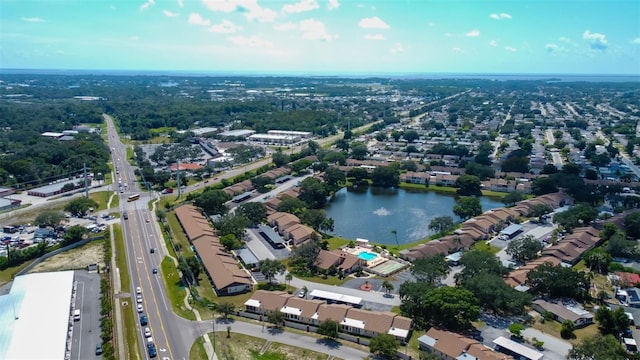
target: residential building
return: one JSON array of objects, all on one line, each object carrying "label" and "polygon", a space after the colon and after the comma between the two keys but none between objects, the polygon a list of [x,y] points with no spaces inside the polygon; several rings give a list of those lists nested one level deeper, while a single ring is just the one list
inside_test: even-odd
[{"label": "residential building", "polygon": [[566,305],[558,301],[547,301],[543,299],[538,299],[533,301],[533,309],[542,314],[546,312],[552,313],[558,322],[562,323],[566,320],[573,322],[576,328],[580,328],[592,324],[594,317],[592,313],[576,306],[577,305]]},{"label": "residential building", "polygon": [[426,334],[418,338],[419,348],[422,350],[446,360],[513,360],[513,357],[502,354],[494,351],[490,348],[475,340],[456,333],[437,329],[433,327],[426,332]]}]

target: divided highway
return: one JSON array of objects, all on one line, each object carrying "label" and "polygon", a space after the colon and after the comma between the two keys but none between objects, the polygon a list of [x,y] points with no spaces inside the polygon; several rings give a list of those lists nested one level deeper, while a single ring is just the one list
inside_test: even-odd
[{"label": "divided highway", "polygon": [[[115,175],[115,179],[112,190],[119,194],[122,230],[129,273],[131,288],[121,290],[130,293],[129,303],[132,308],[136,318],[136,327],[143,357],[148,359],[147,339],[144,335],[144,326],[140,325],[139,316],[143,313],[148,317],[148,324],[157,354],[157,358],[164,360],[182,359],[188,357],[190,342],[185,342],[178,328],[174,325],[177,317],[173,312],[166,292],[161,274],[161,262],[165,255],[165,249],[162,237],[154,218],[147,205],[152,198],[151,193],[141,192],[134,173],[134,168],[127,162],[126,147],[120,140],[110,116],[104,115],[107,126],[108,143],[112,153]],[[139,285],[141,289],[143,312],[138,313],[136,298],[136,289]],[[133,201],[128,201],[128,196],[139,193],[140,199]]]}]

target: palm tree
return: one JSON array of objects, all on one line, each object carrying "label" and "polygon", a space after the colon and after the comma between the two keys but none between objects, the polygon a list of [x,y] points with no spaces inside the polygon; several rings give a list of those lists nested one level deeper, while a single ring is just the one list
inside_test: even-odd
[{"label": "palm tree", "polygon": [[385,280],[382,284],[382,286],[385,290],[385,293],[388,294],[392,291],[393,291],[394,287],[389,281]]},{"label": "palm tree", "polygon": [[290,286],[290,282],[292,281],[293,277],[291,273],[287,273],[285,276],[285,281],[286,281],[288,286]]}]

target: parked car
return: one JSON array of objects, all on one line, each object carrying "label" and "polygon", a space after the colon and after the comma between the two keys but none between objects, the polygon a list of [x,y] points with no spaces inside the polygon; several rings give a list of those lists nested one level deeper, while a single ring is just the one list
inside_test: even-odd
[{"label": "parked car", "polygon": [[95,354],[97,355],[101,355],[103,352],[103,351],[101,343],[98,343],[96,346]]},{"label": "parked car", "polygon": [[145,314],[141,314],[143,315],[140,315],[140,323],[142,326],[146,326],[148,323],[148,319],[146,315]]},{"label": "parked car", "polygon": [[149,327],[145,327],[144,330],[144,334],[146,338],[150,338],[151,336],[151,332]]},{"label": "parked car", "polygon": [[138,304],[137,307],[137,309],[138,313],[142,313],[144,310],[142,304]]}]

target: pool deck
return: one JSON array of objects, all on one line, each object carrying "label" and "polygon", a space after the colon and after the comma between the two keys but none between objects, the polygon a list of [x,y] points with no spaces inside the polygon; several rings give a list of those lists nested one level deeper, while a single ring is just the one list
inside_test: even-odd
[{"label": "pool deck", "polygon": [[354,248],[344,247],[343,246],[342,251],[349,253],[353,255],[358,256],[362,252],[366,252],[376,254],[376,257],[370,260],[365,260],[368,268],[370,268],[381,264],[387,261],[382,255],[376,252],[370,247],[355,246]]}]

